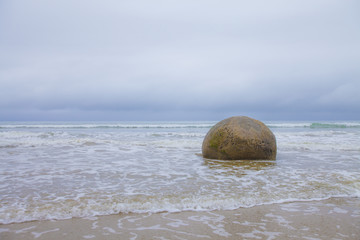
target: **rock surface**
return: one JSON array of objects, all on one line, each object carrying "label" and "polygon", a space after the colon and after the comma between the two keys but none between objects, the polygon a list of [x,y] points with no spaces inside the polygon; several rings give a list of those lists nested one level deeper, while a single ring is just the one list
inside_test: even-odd
[{"label": "rock surface", "polygon": [[275,160],[277,148],[276,145],[276,138],[269,128],[263,122],[244,116],[238,116],[236,117],[231,117],[221,121],[211,128],[205,137],[203,142],[202,149],[203,157],[212,159],[235,160]]}]

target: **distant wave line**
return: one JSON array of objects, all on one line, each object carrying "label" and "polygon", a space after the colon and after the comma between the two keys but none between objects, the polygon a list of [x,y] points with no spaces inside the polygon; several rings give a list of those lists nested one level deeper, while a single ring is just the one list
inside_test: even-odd
[{"label": "distant wave line", "polygon": [[77,126],[57,125],[25,125],[27,126],[21,125],[14,125],[12,126],[0,126],[0,129],[28,129],[49,128],[56,128],[63,129],[61,128],[70,129],[166,129],[187,128],[209,128],[213,126],[214,125],[198,125],[200,126],[194,125],[185,125],[163,126],[157,125],[151,126],[153,125],[140,126],[135,125],[121,126],[122,125],[114,126],[108,126],[104,125],[100,126],[95,125],[93,126],[80,126],[82,125]]},{"label": "distant wave line", "polygon": [[333,128],[331,129],[346,128],[360,128],[360,123],[319,123],[315,122],[315,123],[293,124],[265,124],[270,128],[307,128],[320,129],[324,128],[328,129]]},{"label": "distant wave line", "polygon": [[[30,124],[29,125],[25,124],[20,125],[14,124],[0,125],[0,129],[39,129],[43,128],[68,129],[187,129],[208,129],[214,126],[215,122],[213,123],[185,124],[173,124],[169,123],[159,124],[118,124],[110,125],[92,124],[78,124],[80,125],[72,124],[53,124]],[[270,128],[307,128],[320,129],[324,128],[329,129],[360,128],[360,122],[336,122],[332,123],[326,122],[322,123],[318,122],[298,123],[285,122],[283,123],[264,123]]]}]

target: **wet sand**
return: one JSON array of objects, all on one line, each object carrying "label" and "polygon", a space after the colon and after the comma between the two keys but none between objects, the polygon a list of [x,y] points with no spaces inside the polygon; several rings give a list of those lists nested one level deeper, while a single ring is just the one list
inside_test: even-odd
[{"label": "wet sand", "polygon": [[0,239],[4,240],[11,239],[53,239],[57,240],[64,239],[349,239],[360,240],[360,198],[333,198],[328,200],[304,202],[295,202],[266,205],[227,211],[208,211],[171,213],[167,212],[151,214],[123,214],[85,218],[77,218],[66,220],[38,221],[0,225]]}]

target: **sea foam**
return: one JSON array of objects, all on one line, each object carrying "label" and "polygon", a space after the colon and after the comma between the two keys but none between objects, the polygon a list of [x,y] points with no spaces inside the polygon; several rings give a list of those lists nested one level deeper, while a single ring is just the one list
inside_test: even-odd
[{"label": "sea foam", "polygon": [[[289,122],[268,123],[273,129],[278,145],[278,156],[276,161],[225,161],[205,159],[201,157],[201,144],[206,133],[212,125],[208,122],[183,122],[153,123],[144,123],[61,123],[5,123],[0,130],[0,205],[0,223],[6,223],[50,219],[61,219],[133,212],[133,213],[194,211],[221,210],[292,201],[307,201],[325,199],[333,197],[360,197],[360,167],[359,150],[360,129],[356,127],[343,127],[310,128],[312,122],[296,124]],[[97,127],[106,124],[107,128]],[[126,127],[112,127],[121,125]],[[351,124],[343,122],[347,126]]]}]

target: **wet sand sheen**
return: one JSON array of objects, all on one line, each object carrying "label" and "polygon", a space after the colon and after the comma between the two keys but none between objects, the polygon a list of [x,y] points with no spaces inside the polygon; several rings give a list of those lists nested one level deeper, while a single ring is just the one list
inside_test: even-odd
[{"label": "wet sand sheen", "polygon": [[176,213],[167,212],[152,214],[124,214],[94,217],[82,219],[77,218],[55,221],[38,221],[0,225],[0,239],[110,239],[304,239],[308,238],[317,239],[360,239],[360,198],[332,198],[327,200],[303,202],[293,202],[258,206],[250,208],[242,208],[230,211],[209,211],[200,212],[188,211]]}]

